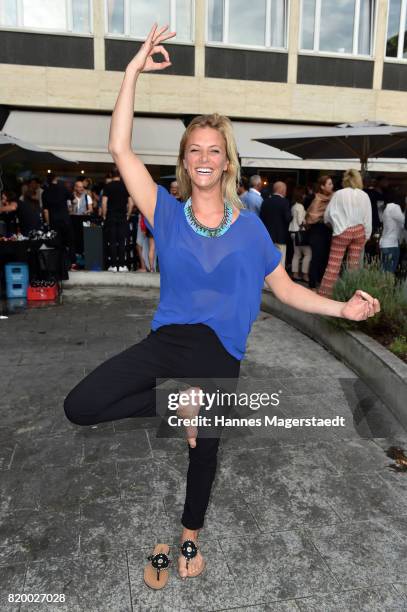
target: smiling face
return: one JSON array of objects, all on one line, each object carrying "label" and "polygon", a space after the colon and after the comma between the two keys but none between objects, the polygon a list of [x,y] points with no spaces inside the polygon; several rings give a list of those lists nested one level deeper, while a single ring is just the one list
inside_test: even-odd
[{"label": "smiling face", "polygon": [[223,136],[219,130],[209,127],[197,127],[191,133],[186,143],[183,162],[185,168],[190,178],[192,184],[192,188],[211,190],[220,185],[223,173],[227,170],[229,162],[227,158],[225,141]]},{"label": "smiling face", "polygon": [[77,195],[80,196],[84,193],[85,190],[84,185],[82,181],[76,181],[74,186],[74,190]]}]

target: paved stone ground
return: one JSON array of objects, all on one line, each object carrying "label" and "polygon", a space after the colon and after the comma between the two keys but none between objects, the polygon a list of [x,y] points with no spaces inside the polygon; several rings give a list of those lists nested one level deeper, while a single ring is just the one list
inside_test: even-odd
[{"label": "paved stone ground", "polygon": [[[63,305],[26,311],[0,321],[0,339],[2,348],[0,446],[0,610],[93,612],[229,610],[253,612],[407,611],[407,474],[393,474],[383,450],[391,441],[406,438],[388,411],[351,372],[317,344],[278,320],[263,313],[253,328],[246,360],[242,363],[242,381],[250,386],[257,377],[282,391],[280,407],[275,412],[281,416],[345,416],[345,429],[267,431],[265,435],[226,437],[221,442],[217,476],[200,543],[208,565],[202,577],[182,582],[173,569],[168,587],[159,593],[144,587],[141,572],[154,541],[178,543],[187,465],[187,446],[182,439],[158,439],[151,421],[124,420],[92,427],[75,426],[66,420],[62,408],[63,397],[84,375],[108,357],[141,339],[147,332],[157,297],[155,290],[94,290],[65,291]],[[9,593],[65,593],[66,604],[8,604]]]}]

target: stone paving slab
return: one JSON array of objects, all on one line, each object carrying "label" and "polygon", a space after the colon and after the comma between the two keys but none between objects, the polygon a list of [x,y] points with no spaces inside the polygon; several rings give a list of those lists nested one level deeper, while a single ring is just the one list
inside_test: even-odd
[{"label": "stone paving slab", "polygon": [[185,492],[186,474],[188,466],[187,456],[183,455],[176,455],[169,460],[162,458],[151,457],[134,460],[121,461],[117,463],[117,469],[118,477],[122,498],[127,500],[138,499],[142,497],[148,498],[152,491],[159,493],[163,497],[170,494],[174,491],[180,491],[183,495]]},{"label": "stone paving slab", "polygon": [[37,560],[47,558],[57,558],[63,556],[77,556],[79,552],[79,535],[80,519],[79,512],[75,509],[66,508],[61,512],[49,512],[43,509],[15,510],[3,515],[0,526],[0,566],[10,563],[21,562],[28,560]]},{"label": "stone paving slab", "polygon": [[100,461],[114,459],[119,460],[127,460],[131,458],[143,458],[152,456],[151,448],[145,430],[118,432],[112,432],[105,430],[97,435],[93,435],[93,431],[85,432],[83,436],[77,435],[83,439],[84,447],[84,452],[83,463],[96,463]]},{"label": "stone paving slab", "polygon": [[[125,551],[117,551],[98,555],[83,555],[75,559],[69,558],[32,563],[28,564],[24,590],[31,593],[46,593],[65,594],[66,601],[62,603],[47,604],[22,604],[21,610],[32,612],[39,610],[61,610],[65,612],[113,612],[132,612],[131,599],[128,584],[128,573],[127,556]],[[95,581],[95,576],[99,576],[99,580]]]},{"label": "stone paving slab", "polygon": [[362,520],[323,527],[317,529],[307,528],[307,534],[343,588],[348,589],[360,587],[375,586],[387,583],[402,581],[407,569],[407,534],[394,528],[392,519],[387,520],[381,519]]},{"label": "stone paving slab", "polygon": [[13,470],[23,469],[35,465],[59,467],[63,467],[67,465],[78,465],[82,462],[84,453],[84,445],[83,441],[74,436],[70,437],[59,435],[50,435],[45,437],[46,443],[44,443],[44,437],[32,437],[24,440],[18,441],[16,447],[11,466]]},{"label": "stone paving slab", "polygon": [[317,593],[328,593],[339,589],[339,584],[311,541],[306,538],[302,533],[295,530],[263,534],[260,537],[255,535],[248,535],[240,537],[228,536],[222,538],[221,547],[228,560],[228,566],[235,580],[237,589],[242,601],[250,601],[254,603],[261,603],[280,599],[284,600]]},{"label": "stone paving slab", "polygon": [[[343,430],[277,429],[226,432],[219,445],[218,468],[200,542],[208,567],[198,579],[182,581],[175,570],[188,464],[188,449],[184,439],[156,437],[157,419],[127,419],[85,428],[68,422],[63,411],[63,399],[74,385],[106,359],[146,336],[158,295],[155,290],[123,289],[118,293],[107,288],[65,291],[62,306],[28,310],[0,323],[0,341],[6,357],[2,371],[0,409],[0,611],[45,610],[73,612],[182,611],[218,612],[224,610],[255,612],[375,612],[407,610],[407,475],[393,472],[384,451],[392,442],[407,442],[407,435],[387,409],[348,368],[310,339],[272,316],[261,313],[250,336],[247,357],[241,364],[242,388],[256,390],[261,385],[282,391],[280,405],[271,411],[281,418],[345,416],[346,426]],[[170,542],[174,563],[169,586],[159,593],[145,588],[141,572],[156,541]],[[13,604],[5,601],[9,592],[64,592],[66,604]]]},{"label": "stone paving slab", "polygon": [[297,599],[295,603],[301,612],[348,612],[352,611],[363,612],[404,612],[406,609],[407,601],[398,593],[393,585],[384,585],[379,587],[342,592],[338,594],[320,597],[315,597],[303,599]]}]

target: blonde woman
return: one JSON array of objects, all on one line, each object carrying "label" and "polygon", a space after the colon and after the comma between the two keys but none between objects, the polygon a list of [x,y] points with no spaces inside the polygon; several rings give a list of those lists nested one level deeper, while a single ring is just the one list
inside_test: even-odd
[{"label": "blonde woman", "polygon": [[[154,181],[141,160],[131,149],[135,85],[143,72],[165,69],[170,63],[168,54],[162,43],[176,34],[154,25],[142,47],[128,65],[112,116],[109,149],[132,198],[145,218],[155,238],[160,264],[160,301],[152,323],[152,330],[146,338],[100,365],[71,391],[64,403],[66,417],[76,424],[87,425],[129,417],[156,416],[155,389],[156,379],[183,378],[193,381],[197,379],[228,379],[232,381],[228,389],[235,389],[249,331],[259,311],[264,279],[279,300],[305,311],[359,320],[372,316],[379,310],[379,302],[360,290],[347,303],[335,302],[317,295],[293,282],[279,263],[281,256],[259,218],[243,208],[236,192],[239,175],[238,156],[229,118],[216,114],[197,117],[190,123],[181,140],[177,168],[177,181],[183,202],[179,201]],[[216,469],[219,437],[204,436],[203,427],[197,431],[187,430],[189,460],[178,564],[179,575],[184,579],[201,574],[205,562],[197,545],[198,534],[204,523],[204,518]],[[156,544],[143,578],[150,587],[161,588],[168,581],[168,544]],[[161,52],[165,61],[157,63],[152,56]],[[192,403],[192,392],[203,388],[192,386],[187,390]]]},{"label": "blonde woman", "polygon": [[338,278],[345,253],[347,250],[347,268],[351,270],[360,266],[362,252],[366,242],[370,237],[372,230],[372,211],[369,197],[363,190],[363,182],[359,170],[350,169],[345,172],[342,181],[343,189],[339,190],[334,194],[327,207],[324,214],[324,221],[332,226],[333,234],[328,264],[319,289],[319,294],[331,297],[335,283]]}]

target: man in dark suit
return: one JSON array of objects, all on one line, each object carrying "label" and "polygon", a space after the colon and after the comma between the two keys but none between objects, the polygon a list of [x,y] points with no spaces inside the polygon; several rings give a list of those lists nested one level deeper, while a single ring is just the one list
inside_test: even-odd
[{"label": "man in dark suit", "polygon": [[286,197],[287,187],[283,181],[278,181],[273,184],[273,194],[263,200],[260,212],[260,217],[267,229],[276,247],[281,251],[282,255],[281,263],[285,268],[285,263],[287,244],[289,235],[288,232],[288,227],[292,217],[290,203]]}]

